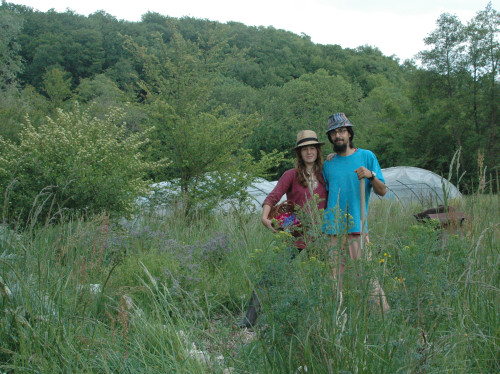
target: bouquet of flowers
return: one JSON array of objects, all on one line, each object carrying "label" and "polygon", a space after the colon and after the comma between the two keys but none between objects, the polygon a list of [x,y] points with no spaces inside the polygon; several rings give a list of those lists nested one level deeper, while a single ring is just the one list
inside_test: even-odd
[{"label": "bouquet of flowers", "polygon": [[273,207],[268,217],[272,221],[273,227],[277,230],[290,232],[294,236],[300,236],[299,228],[301,227],[301,223],[295,211],[296,209],[296,204],[287,200]]},{"label": "bouquet of flowers", "polygon": [[300,220],[298,218],[296,214],[287,212],[280,214],[274,218],[273,219],[273,224],[274,222],[276,226],[275,228],[285,229],[290,227],[293,226],[297,226],[300,224]]}]

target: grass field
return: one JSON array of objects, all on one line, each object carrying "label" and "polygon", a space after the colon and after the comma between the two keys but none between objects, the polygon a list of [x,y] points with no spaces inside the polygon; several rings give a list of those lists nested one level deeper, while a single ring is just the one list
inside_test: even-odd
[{"label": "grass field", "polygon": [[[118,224],[104,215],[17,234],[4,227],[0,232],[0,372],[5,373],[302,373],[494,373],[500,372],[500,199],[498,195],[474,195],[449,203],[467,214],[467,219],[460,231],[443,233],[434,222],[419,224],[412,215],[423,207],[406,207],[384,201],[373,202],[369,214],[371,258],[348,262],[341,299],[328,257],[329,249],[321,237],[293,260],[289,260],[287,235],[267,232],[260,222],[259,213],[247,215],[235,214],[206,215],[187,221],[177,214],[167,217],[142,216],[125,224]],[[244,315],[250,294],[255,289],[261,297],[263,308],[255,330],[235,329],[231,326]],[[391,308],[385,313],[378,309],[371,293],[373,280],[378,280],[386,292]]]}]

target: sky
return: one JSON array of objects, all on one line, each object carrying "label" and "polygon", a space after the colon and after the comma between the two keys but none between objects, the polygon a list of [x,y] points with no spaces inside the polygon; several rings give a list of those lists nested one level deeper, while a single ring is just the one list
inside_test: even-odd
[{"label": "sky", "polygon": [[172,17],[179,18],[186,16],[225,23],[231,21],[239,22],[249,26],[263,26],[290,31],[299,35],[303,33],[309,36],[315,44],[337,44],[344,48],[354,48],[365,45],[376,47],[386,56],[395,56],[402,61],[413,58],[418,52],[426,49],[424,40],[436,27],[436,21],[442,13],[449,13],[455,15],[465,24],[469,21],[491,1],[494,9],[500,12],[500,0],[252,0],[248,1],[226,0],[142,0],[136,1],[108,0],[7,0],[7,2],[26,5],[42,12],[52,9],[59,12],[70,10],[85,16],[102,10],[120,20],[140,21],[142,15],[149,11]]}]

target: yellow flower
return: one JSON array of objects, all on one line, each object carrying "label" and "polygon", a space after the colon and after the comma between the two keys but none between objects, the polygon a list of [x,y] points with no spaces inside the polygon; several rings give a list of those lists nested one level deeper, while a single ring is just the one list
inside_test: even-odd
[{"label": "yellow flower", "polygon": [[378,262],[381,264],[385,262],[385,259],[382,259]]},{"label": "yellow flower", "polygon": [[290,237],[292,237],[292,234],[290,232],[286,231],[279,231],[279,234]]}]

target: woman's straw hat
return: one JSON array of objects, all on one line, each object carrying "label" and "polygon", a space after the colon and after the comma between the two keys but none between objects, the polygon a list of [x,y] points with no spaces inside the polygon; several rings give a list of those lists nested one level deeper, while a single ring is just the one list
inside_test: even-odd
[{"label": "woman's straw hat", "polygon": [[314,131],[310,130],[303,130],[298,133],[297,137],[297,141],[295,149],[310,145],[323,145],[326,143],[319,142],[317,136],[317,135]]}]

